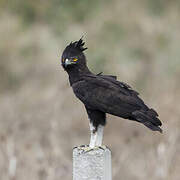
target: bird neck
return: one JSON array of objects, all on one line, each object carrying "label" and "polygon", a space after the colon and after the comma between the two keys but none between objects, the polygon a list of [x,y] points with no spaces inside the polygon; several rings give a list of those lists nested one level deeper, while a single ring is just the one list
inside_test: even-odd
[{"label": "bird neck", "polygon": [[83,75],[92,74],[90,70],[89,70],[87,66],[81,67],[76,66],[78,67],[74,67],[71,69],[67,70],[69,76],[69,80],[71,87],[72,85],[72,84],[77,82],[81,80],[83,76]]}]

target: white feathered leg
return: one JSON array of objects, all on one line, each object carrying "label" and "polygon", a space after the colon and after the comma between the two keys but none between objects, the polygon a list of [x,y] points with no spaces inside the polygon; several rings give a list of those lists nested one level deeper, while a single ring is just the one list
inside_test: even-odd
[{"label": "white feathered leg", "polygon": [[89,147],[92,148],[94,148],[96,146],[102,146],[103,132],[104,126],[100,125],[97,127],[97,131],[95,131],[95,128],[92,123],[90,123],[90,127],[91,135]]},{"label": "white feathered leg", "polygon": [[91,134],[89,147],[92,148],[94,148],[96,143],[97,135],[97,131],[96,133],[95,128],[91,122],[90,124],[90,132]]},{"label": "white feathered leg", "polygon": [[103,135],[103,131],[104,127],[105,126],[99,125],[97,129],[97,137],[96,141],[95,146],[102,146]]}]

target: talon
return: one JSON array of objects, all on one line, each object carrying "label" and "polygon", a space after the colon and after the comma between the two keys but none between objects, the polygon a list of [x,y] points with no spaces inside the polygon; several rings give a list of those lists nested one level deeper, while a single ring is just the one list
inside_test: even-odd
[{"label": "talon", "polygon": [[77,146],[78,150],[82,151],[79,153],[85,153],[89,152],[93,150],[97,150],[100,149],[105,150],[106,148],[106,146],[102,145],[104,146],[100,146],[90,147],[87,145],[83,145],[78,147]]},{"label": "talon", "polygon": [[98,147],[103,150],[107,149],[108,148],[104,145]]},{"label": "talon", "polygon": [[95,148],[92,148],[86,145],[84,145],[79,147],[78,146],[78,150],[79,150],[83,151],[80,153],[84,153],[89,152]]}]

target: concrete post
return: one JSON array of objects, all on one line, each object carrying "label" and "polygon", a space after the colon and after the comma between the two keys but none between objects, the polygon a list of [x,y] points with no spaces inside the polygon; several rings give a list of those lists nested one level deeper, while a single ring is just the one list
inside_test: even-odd
[{"label": "concrete post", "polygon": [[111,165],[111,152],[108,148],[104,146],[103,148],[96,148],[88,150],[88,146],[82,146],[80,147],[75,147],[73,150],[73,180],[112,180]]}]

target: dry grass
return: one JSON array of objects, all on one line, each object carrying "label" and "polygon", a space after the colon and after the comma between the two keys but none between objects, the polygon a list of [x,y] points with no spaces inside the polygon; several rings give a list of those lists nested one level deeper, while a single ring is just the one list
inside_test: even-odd
[{"label": "dry grass", "polygon": [[108,115],[108,122],[105,132],[104,143],[112,149],[113,180],[137,180],[178,180],[180,176],[180,120],[180,94],[179,75],[180,77],[179,28],[180,28],[178,7],[174,3],[160,16],[152,16],[145,10],[143,1],[138,0],[131,7],[131,0],[125,2],[113,1],[92,15],[84,22],[79,24],[71,23],[63,34],[57,35],[47,24],[35,23],[25,30],[18,17],[5,13],[0,20],[0,32],[1,36],[0,49],[1,58],[0,65],[0,162],[0,180],[25,180],[30,179],[39,180],[68,180],[72,179],[72,148],[77,145],[87,144],[89,140],[88,120],[83,106],[74,96],[68,82],[68,77],[60,66],[59,58],[64,47],[71,39],[75,40],[87,31],[85,39],[89,48],[87,55],[91,67],[95,72],[103,70],[107,73],[118,75],[119,79],[127,82],[140,91],[141,97],[159,112],[163,125],[164,134],[153,133],[145,127],[137,123],[124,120]]}]

